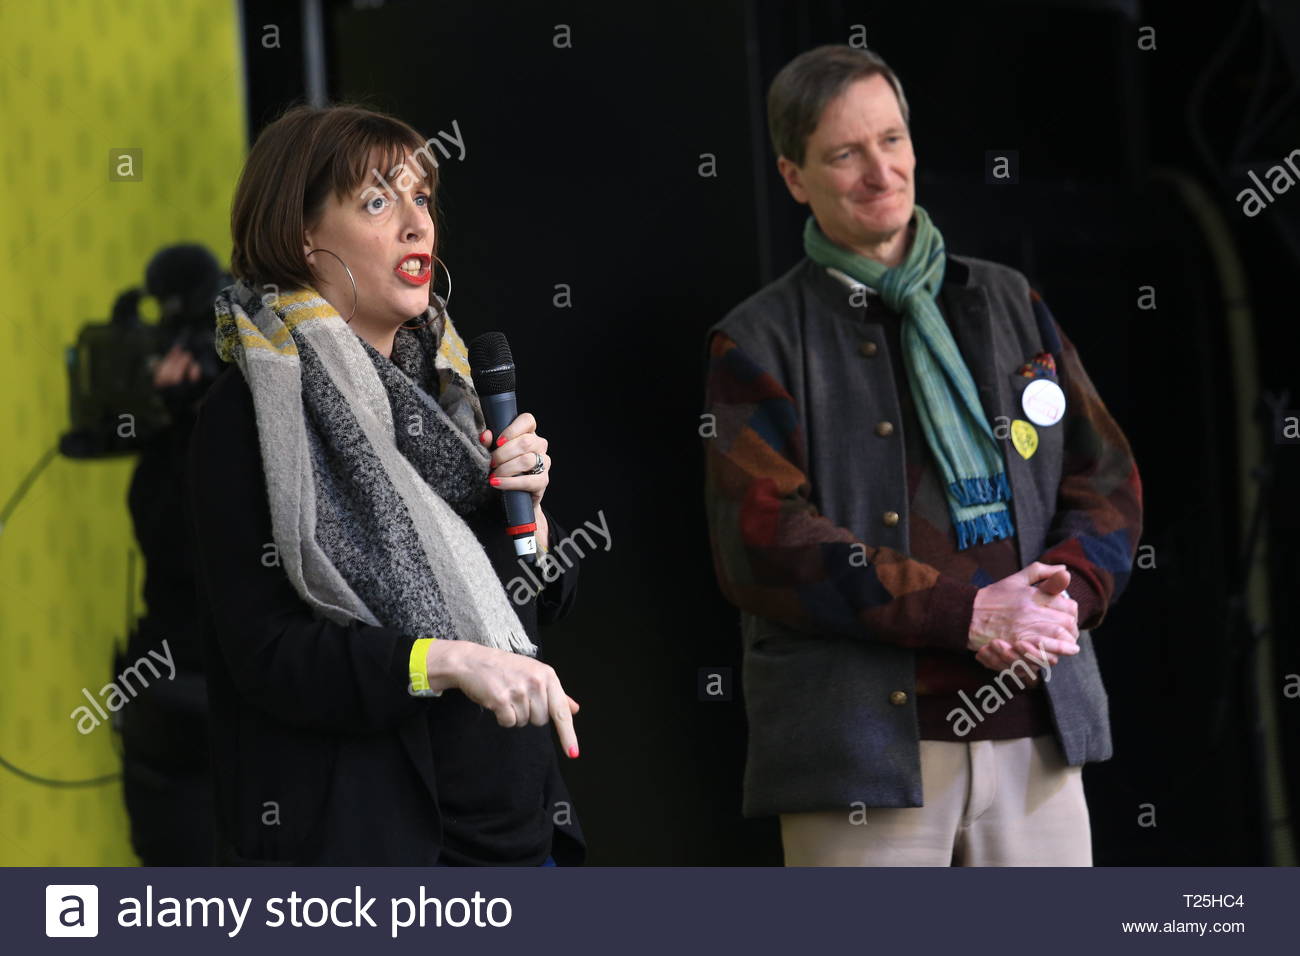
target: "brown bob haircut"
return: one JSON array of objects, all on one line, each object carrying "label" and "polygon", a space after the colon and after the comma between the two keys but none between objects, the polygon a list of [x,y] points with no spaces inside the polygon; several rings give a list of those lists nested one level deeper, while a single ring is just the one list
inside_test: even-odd
[{"label": "brown bob haircut", "polygon": [[434,223],[434,254],[438,235],[437,188],[439,171],[426,141],[412,127],[394,117],[351,103],[323,107],[293,106],[261,132],[250,151],[234,194],[231,216],[232,241],[231,272],[251,285],[295,289],[313,286],[315,281],[302,247],[304,231],[317,222],[331,193],[342,200],[354,194],[375,169],[386,180],[409,152],[415,160],[431,195],[430,214]]}]

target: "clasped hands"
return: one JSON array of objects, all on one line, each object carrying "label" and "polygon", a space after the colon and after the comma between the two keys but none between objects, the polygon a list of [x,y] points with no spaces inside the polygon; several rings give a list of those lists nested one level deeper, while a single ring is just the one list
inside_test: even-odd
[{"label": "clasped hands", "polygon": [[1000,672],[1021,659],[1030,667],[1030,683],[1035,683],[1042,664],[1055,665],[1061,657],[1079,653],[1078,604],[1065,593],[1071,578],[1066,566],[1034,562],[1025,568],[979,590],[975,598],[967,646],[984,667]]}]

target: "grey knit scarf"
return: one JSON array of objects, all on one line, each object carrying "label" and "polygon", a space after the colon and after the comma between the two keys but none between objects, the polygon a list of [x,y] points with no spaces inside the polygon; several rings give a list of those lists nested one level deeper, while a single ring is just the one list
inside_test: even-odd
[{"label": "grey knit scarf", "polygon": [[487,556],[463,517],[481,506],[492,492],[487,480],[490,452],[477,440],[485,426],[460,339],[444,310],[431,307],[423,318],[439,317],[423,330],[397,332],[390,360],[366,343],[314,289],[266,297],[242,281],[224,289],[215,300],[219,356],[238,365],[252,392],[275,541],[282,564],[295,589],[314,610],[338,624],[355,620],[397,629],[410,636],[465,640],[529,655],[536,653]]}]

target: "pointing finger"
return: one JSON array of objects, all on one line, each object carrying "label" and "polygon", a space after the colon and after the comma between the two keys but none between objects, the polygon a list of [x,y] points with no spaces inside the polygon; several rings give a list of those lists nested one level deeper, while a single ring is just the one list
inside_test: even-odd
[{"label": "pointing finger", "polygon": [[579,754],[578,740],[571,716],[576,712],[577,703],[565,694],[557,676],[553,675],[550,682],[549,699],[552,707],[551,715],[561,747],[565,754],[571,758],[576,758]]}]

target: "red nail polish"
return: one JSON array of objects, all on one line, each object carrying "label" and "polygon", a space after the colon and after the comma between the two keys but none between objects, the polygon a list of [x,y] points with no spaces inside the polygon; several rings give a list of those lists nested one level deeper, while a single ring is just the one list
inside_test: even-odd
[{"label": "red nail polish", "polygon": [[499,447],[505,442],[504,435],[498,436],[495,444]]},{"label": "red nail polish", "polygon": [[570,758],[575,759],[579,756],[579,751],[578,747],[574,746],[569,749],[568,754]]},{"label": "red nail polish", "polygon": [[487,439],[488,431],[486,430],[480,434],[479,439],[480,443],[485,444],[487,443]]},{"label": "red nail polish", "polygon": [[495,487],[500,485],[500,480],[498,476],[492,475],[489,479],[490,484]]}]

